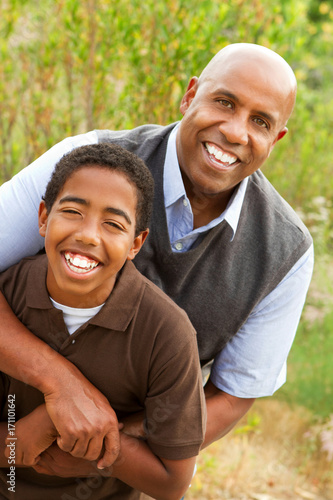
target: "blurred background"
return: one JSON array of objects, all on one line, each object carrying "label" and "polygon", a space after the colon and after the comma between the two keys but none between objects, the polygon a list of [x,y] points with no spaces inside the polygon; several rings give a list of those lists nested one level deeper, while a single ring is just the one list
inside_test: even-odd
[{"label": "blurred background", "polygon": [[258,400],[251,411],[231,434],[202,453],[199,460],[199,469],[186,499],[276,500],[295,499],[328,500],[333,498],[333,345],[333,219],[332,204],[333,182],[333,88],[333,0],[235,0],[228,2],[213,0],[57,0],[0,0],[0,183],[5,181],[61,139],[96,128],[124,129],[147,123],[166,124],[180,119],[179,104],[191,76],[198,75],[213,55],[226,44],[238,42],[258,43],[273,49],[286,59],[294,70],[298,81],[298,98],[294,113],[289,122],[289,134],[277,145],[263,171],[277,189],[297,211],[310,229],[315,240],[316,262],[314,276],[297,336],[289,358],[287,384],[271,398]]}]

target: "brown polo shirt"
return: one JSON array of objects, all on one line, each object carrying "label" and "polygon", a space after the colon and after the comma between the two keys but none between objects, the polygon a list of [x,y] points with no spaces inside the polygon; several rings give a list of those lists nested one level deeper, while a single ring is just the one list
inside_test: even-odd
[{"label": "brown polo shirt", "polygon": [[[49,298],[46,286],[47,259],[45,255],[25,259],[0,275],[0,288],[18,318],[36,335],[77,366],[85,375],[108,399],[119,418],[144,409],[148,431],[147,443],[156,455],[168,459],[182,459],[197,455],[204,437],[205,409],[198,352],[195,332],[185,313],[158,288],[139,273],[131,262],[126,263],[109,298],[98,314],[83,325],[74,334],[69,335],[60,310],[54,308]],[[89,491],[89,499],[99,500],[113,498],[122,499],[139,498],[139,493],[117,479],[65,479],[38,474],[32,469],[16,469],[16,491],[13,497],[18,500],[45,500],[78,498]],[[43,395],[35,389],[6,376],[2,385],[2,421],[7,421],[7,394],[15,394],[16,420],[31,412],[34,408],[43,402]],[[0,490],[4,498],[11,498],[5,476],[8,470],[2,469]]]}]

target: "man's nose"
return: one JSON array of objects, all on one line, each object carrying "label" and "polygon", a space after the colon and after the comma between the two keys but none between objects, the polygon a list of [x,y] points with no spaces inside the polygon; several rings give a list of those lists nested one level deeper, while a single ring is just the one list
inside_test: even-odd
[{"label": "man's nose", "polygon": [[231,118],[231,117],[227,120],[221,123],[219,127],[220,131],[224,135],[228,142],[234,144],[247,145],[249,140],[248,133],[248,122],[246,117],[240,115],[236,115]]},{"label": "man's nose", "polygon": [[77,231],[75,235],[76,240],[83,243],[87,245],[91,245],[96,246],[100,244],[100,226],[97,221],[85,219],[82,223],[80,227]]}]

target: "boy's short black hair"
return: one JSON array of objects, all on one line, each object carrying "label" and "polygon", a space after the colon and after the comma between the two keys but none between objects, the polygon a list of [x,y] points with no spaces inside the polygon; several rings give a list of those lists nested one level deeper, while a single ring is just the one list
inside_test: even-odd
[{"label": "boy's short black hair", "polygon": [[58,162],[47,186],[45,194],[43,198],[48,214],[65,183],[75,171],[86,166],[98,166],[122,173],[126,176],[130,183],[135,186],[137,193],[136,222],[136,236],[148,227],[152,209],[154,182],[151,173],[143,161],[138,156],[115,144],[99,143],[79,147],[64,155]]}]

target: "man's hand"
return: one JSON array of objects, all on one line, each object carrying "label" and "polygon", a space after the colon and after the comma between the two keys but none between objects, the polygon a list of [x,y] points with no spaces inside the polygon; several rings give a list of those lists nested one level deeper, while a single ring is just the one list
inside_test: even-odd
[{"label": "man's hand", "polygon": [[[38,461],[41,453],[49,447],[57,438],[57,432],[46,410],[45,405],[41,405],[28,415],[17,422],[15,428],[15,465],[20,466],[34,466]],[[6,446],[5,456],[9,458],[10,449]],[[8,442],[12,441],[13,437],[9,437]]]},{"label": "man's hand", "polygon": [[58,432],[57,444],[61,450],[68,452],[75,457],[83,458],[90,461],[97,460],[100,456],[104,445],[104,452],[97,464],[98,468],[102,469],[111,465],[116,459],[120,450],[119,433],[119,426],[117,418],[107,399],[77,370],[78,374],[71,378],[64,384],[51,392],[44,394],[47,411]]}]

